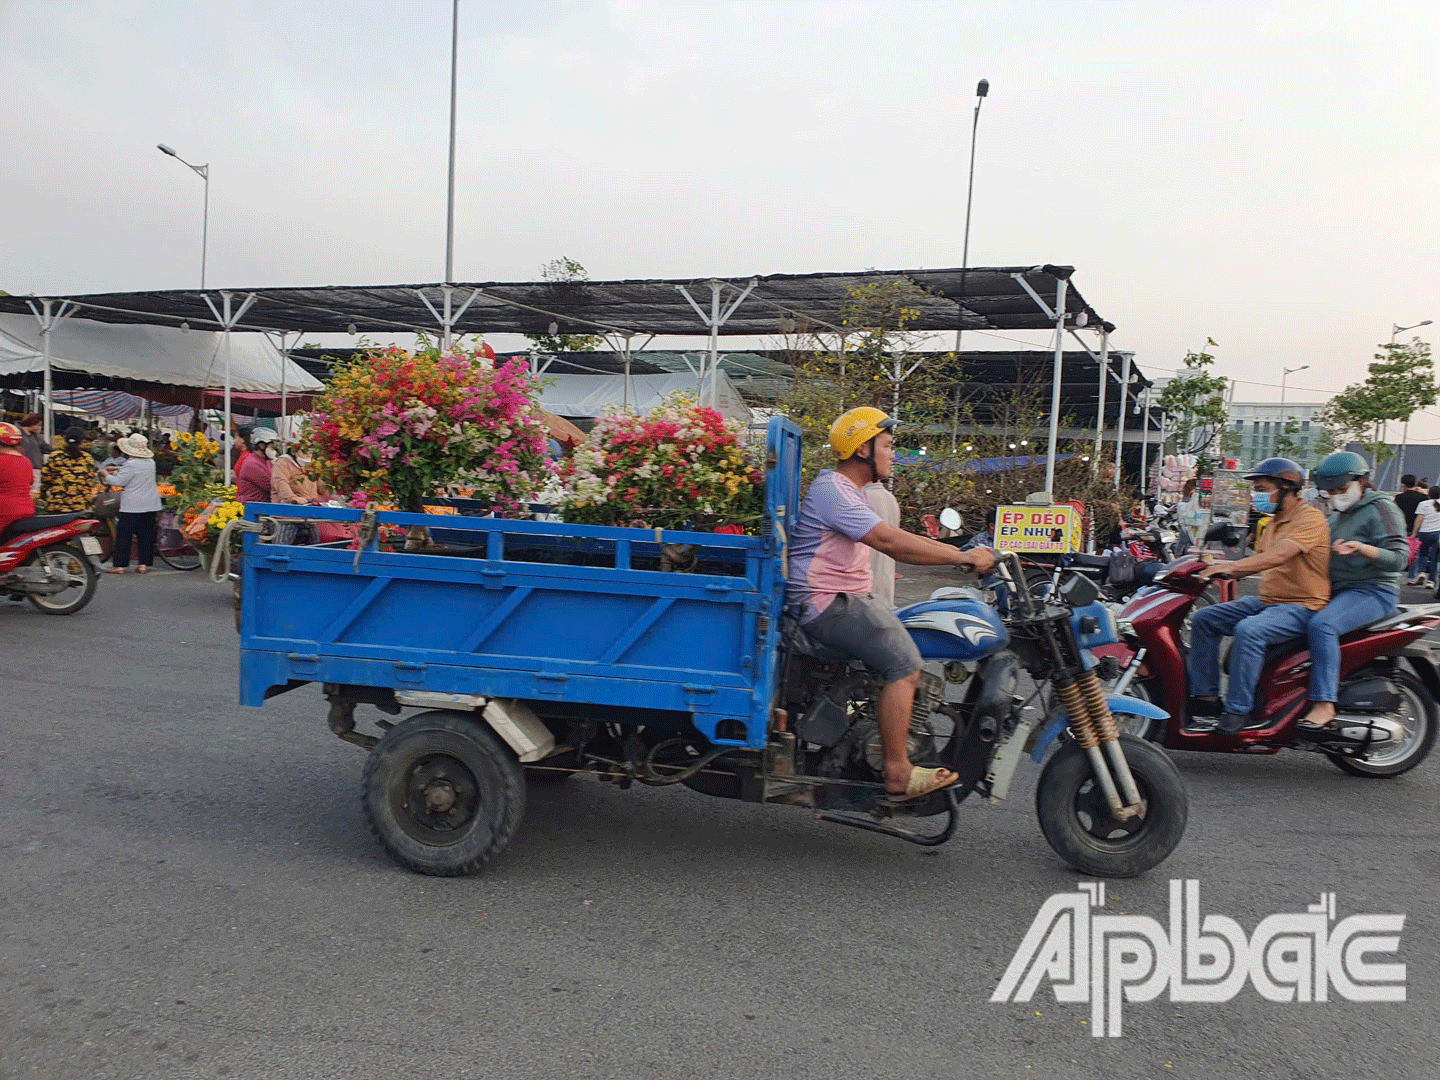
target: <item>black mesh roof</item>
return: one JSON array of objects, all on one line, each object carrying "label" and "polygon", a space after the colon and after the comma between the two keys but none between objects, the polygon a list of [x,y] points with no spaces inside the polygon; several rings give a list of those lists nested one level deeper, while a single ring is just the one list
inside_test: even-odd
[{"label": "black mesh roof", "polygon": [[[1054,324],[1013,276],[1018,274],[1053,308],[1059,279],[1069,279],[1073,267],[1045,266],[768,275],[753,278],[628,280],[563,283],[541,282],[456,283],[451,288],[452,311],[468,304],[454,328],[456,333],[517,333],[522,334],[614,332],[642,335],[708,335],[709,328],[679,288],[684,287],[707,317],[712,310],[711,280],[720,281],[722,315],[753,280],[755,287],[720,330],[726,336],[772,335],[839,325],[852,287],[903,280],[923,288],[930,296],[918,302],[919,317],[912,328],[925,331],[1050,329]],[[438,284],[407,285],[232,289],[234,307],[252,292],[257,298],[239,325],[244,329],[323,333],[405,331],[437,332],[445,288]],[[177,325],[183,321],[200,330],[218,325],[205,296],[220,307],[219,291],[174,290],[47,297],[81,304],[75,316],[105,322]],[[1101,320],[1072,286],[1064,305],[1071,316],[1083,312],[1092,327]],[[0,296],[0,311],[29,313],[26,296]]]}]

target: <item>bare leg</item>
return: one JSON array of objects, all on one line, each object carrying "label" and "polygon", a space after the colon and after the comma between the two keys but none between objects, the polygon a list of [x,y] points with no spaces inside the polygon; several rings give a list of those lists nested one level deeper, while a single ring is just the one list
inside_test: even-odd
[{"label": "bare leg", "polygon": [[[903,679],[888,684],[883,688],[879,701],[879,722],[883,753],[886,791],[892,794],[904,794],[909,784],[912,765],[908,756],[908,740],[913,702],[920,675],[918,671]],[[941,769],[937,778],[943,782],[951,777],[950,771]]]}]

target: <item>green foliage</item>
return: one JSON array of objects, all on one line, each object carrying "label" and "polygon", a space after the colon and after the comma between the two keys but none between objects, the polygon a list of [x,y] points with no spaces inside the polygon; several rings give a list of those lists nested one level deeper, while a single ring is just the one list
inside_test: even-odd
[{"label": "green foliage", "polygon": [[1436,403],[1438,392],[1429,343],[1414,337],[1409,344],[1392,343],[1383,345],[1368,368],[1368,374],[1364,382],[1350,385],[1327,404],[1320,421],[1333,432],[1337,442],[1360,441],[1377,465],[1391,455],[1382,434],[1382,425],[1389,421],[1406,421],[1417,409]]},{"label": "green foliage", "polygon": [[[583,289],[583,283],[589,280],[588,273],[582,264],[564,255],[541,266],[540,276],[543,281],[554,283],[552,290],[557,300],[568,299],[575,291]],[[603,341],[603,336],[555,333],[529,336],[536,350],[546,353],[595,351]]]},{"label": "green foliage", "polygon": [[[1158,404],[1176,419],[1175,431],[1180,452],[1203,455],[1225,426],[1228,415],[1226,396],[1229,384],[1225,378],[1211,374],[1208,370],[1214,363],[1214,355],[1204,350],[1187,352],[1182,370],[1162,391]],[[1217,343],[1207,336],[1206,349],[1217,347]]]}]

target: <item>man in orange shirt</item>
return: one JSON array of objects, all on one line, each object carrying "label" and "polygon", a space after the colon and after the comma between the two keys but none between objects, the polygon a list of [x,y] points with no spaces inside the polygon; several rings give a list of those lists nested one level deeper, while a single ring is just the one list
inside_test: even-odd
[{"label": "man in orange shirt", "polygon": [[[1202,609],[1194,614],[1189,665],[1191,718],[1218,716],[1217,730],[1232,734],[1248,724],[1265,653],[1269,645],[1306,635],[1309,619],[1329,602],[1330,529],[1322,513],[1298,497],[1305,480],[1299,466],[1286,458],[1264,460],[1246,479],[1252,482],[1252,506],[1270,519],[1256,543],[1255,554],[1237,561],[1216,564],[1196,575],[1206,579],[1223,573],[1237,578],[1261,573],[1260,595]],[[1229,684],[1222,713],[1218,697],[1220,677],[1218,656],[1221,637],[1234,634]]]}]

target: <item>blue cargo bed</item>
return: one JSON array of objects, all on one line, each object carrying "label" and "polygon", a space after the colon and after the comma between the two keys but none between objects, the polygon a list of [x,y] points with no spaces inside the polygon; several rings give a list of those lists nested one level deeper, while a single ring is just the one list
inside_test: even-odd
[{"label": "blue cargo bed", "polygon": [[[303,681],[689,713],[698,732],[717,744],[763,747],[775,688],[778,623],[783,600],[782,541],[798,505],[800,433],[786,421],[774,420],[767,435],[766,535],[738,536],[466,517],[381,512],[377,521],[398,526],[441,524],[454,554],[380,552],[372,542],[361,553],[336,547],[268,545],[246,535],[242,590],[240,695],[242,704],[260,706],[270,689]],[[698,545],[697,573],[659,571],[662,545]],[[305,518],[360,522],[359,510],[304,508]],[[298,508],[251,503],[246,518],[295,516]]]}]

